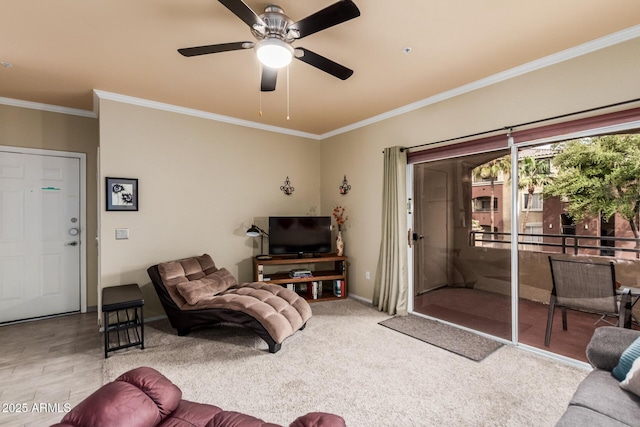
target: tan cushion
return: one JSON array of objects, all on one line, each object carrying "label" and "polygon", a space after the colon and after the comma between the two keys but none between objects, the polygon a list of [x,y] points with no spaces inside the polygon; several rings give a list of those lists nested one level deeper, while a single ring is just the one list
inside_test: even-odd
[{"label": "tan cushion", "polygon": [[193,280],[197,280],[214,273],[218,270],[211,256],[207,254],[203,254],[202,256],[194,257],[158,264],[158,269],[161,278],[169,294],[179,308],[183,309],[187,302],[177,289],[178,284]]},{"label": "tan cushion", "polygon": [[204,299],[211,298],[220,293],[238,284],[235,278],[227,269],[223,268],[206,276],[199,280],[194,280],[178,283],[176,287],[179,294],[185,299],[188,304],[193,305]]},{"label": "tan cushion", "polygon": [[209,285],[214,293],[217,294],[222,292],[237,285],[238,283],[235,277],[225,268],[222,268],[211,274],[206,275],[204,279],[209,281]]},{"label": "tan cushion", "polygon": [[179,283],[176,287],[179,294],[185,299],[187,304],[194,305],[204,298],[211,295],[211,290],[208,283],[204,282],[201,280],[193,280],[187,282]]},{"label": "tan cushion", "polygon": [[182,282],[189,281],[186,277],[185,271],[180,262],[176,261],[171,261],[173,262],[162,263],[158,265],[159,272],[165,286],[174,286]]}]

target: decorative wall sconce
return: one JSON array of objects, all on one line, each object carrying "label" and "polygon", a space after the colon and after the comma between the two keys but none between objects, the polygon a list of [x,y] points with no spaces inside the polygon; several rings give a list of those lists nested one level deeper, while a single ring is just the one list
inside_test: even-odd
[{"label": "decorative wall sconce", "polygon": [[350,191],[351,187],[351,185],[349,185],[345,174],[343,180],[342,185],[339,186],[339,190],[341,195],[345,195]]},{"label": "decorative wall sconce", "polygon": [[290,181],[288,176],[287,176],[284,182],[284,185],[280,187],[281,191],[286,195],[291,195],[295,189],[294,187],[290,185]]}]

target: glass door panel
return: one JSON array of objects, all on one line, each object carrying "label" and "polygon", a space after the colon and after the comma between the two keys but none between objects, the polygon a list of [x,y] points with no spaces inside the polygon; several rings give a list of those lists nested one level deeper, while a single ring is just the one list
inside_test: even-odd
[{"label": "glass door panel", "polygon": [[[599,314],[585,310],[567,310],[567,329],[563,330],[562,309],[555,309],[549,341],[549,345],[545,345],[550,299],[553,286],[549,257],[576,260],[592,263],[614,263],[615,277],[621,289],[628,287],[640,297],[640,249],[633,228],[638,222],[637,214],[632,214],[640,186],[637,181],[636,165],[640,162],[640,136],[620,134],[586,138],[551,144],[520,148],[518,154],[519,210],[518,214],[519,234],[518,254],[519,270],[518,284],[519,342],[543,350],[586,362],[585,349],[596,328],[618,322],[616,317],[604,318]],[[602,199],[599,194],[613,194],[618,190],[622,196]],[[638,318],[639,303],[634,309],[634,319]],[[636,194],[625,202],[625,194]],[[581,195],[579,199],[570,191],[576,191]],[[634,321],[632,328],[639,329],[638,323]],[[588,185],[579,186],[588,177]],[[604,215],[597,212],[610,212]]]},{"label": "glass door panel", "polygon": [[511,331],[510,204],[509,167],[510,157],[507,150],[423,163],[413,166],[414,231],[414,284],[413,307],[416,312],[509,340],[513,337]]}]

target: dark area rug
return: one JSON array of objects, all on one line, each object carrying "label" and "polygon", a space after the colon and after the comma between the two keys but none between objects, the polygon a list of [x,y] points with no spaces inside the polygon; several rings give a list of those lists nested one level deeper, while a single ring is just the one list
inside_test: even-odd
[{"label": "dark area rug", "polygon": [[449,351],[475,361],[480,361],[503,345],[498,342],[464,330],[432,320],[413,315],[398,316],[379,322],[379,324],[396,331]]}]

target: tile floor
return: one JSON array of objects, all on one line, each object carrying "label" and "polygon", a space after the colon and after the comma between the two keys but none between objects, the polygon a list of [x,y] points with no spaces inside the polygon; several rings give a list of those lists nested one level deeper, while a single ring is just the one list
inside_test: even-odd
[{"label": "tile floor", "polygon": [[104,358],[102,336],[97,325],[97,313],[92,313],[70,315],[11,325],[0,326],[0,426],[47,426],[60,421],[64,415],[65,403],[70,409],[102,385],[102,366]]}]

